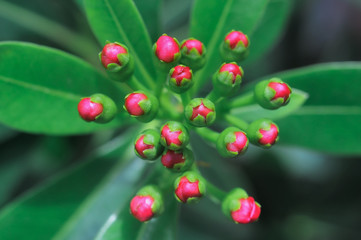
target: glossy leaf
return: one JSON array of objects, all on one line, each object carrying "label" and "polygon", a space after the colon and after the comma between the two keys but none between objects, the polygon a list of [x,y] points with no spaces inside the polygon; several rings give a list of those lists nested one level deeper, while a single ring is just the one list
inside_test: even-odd
[{"label": "glossy leaf", "polygon": [[360,143],[361,129],[361,100],[360,96],[361,82],[361,63],[345,62],[347,63],[338,63],[322,64],[284,72],[273,75],[278,76],[295,88],[305,91],[309,94],[309,98],[303,106],[284,119],[276,121],[280,128],[280,142],[285,144],[298,145],[326,152],[344,154],[357,154],[361,153]]},{"label": "glossy leaf", "polygon": [[250,49],[250,53],[247,59],[243,63],[242,61],[242,66],[250,63],[263,56],[277,41],[282,35],[288,18],[291,11],[293,0],[270,0],[262,19],[258,26],[253,33],[249,36],[251,43],[249,49]]},{"label": "glossy leaf", "polygon": [[160,14],[161,5],[162,1],[160,0],[146,0],[148,1],[140,0],[134,0],[134,4],[135,3],[140,14],[147,28],[149,34],[153,42],[155,42],[160,35],[161,34],[160,29],[161,31]]},{"label": "glossy leaf", "polygon": [[38,188],[28,193],[24,196],[5,208],[0,214],[0,239],[26,239],[31,231],[31,238],[38,239],[93,239],[103,223],[109,216],[114,211],[127,199],[127,195],[129,191],[137,181],[142,171],[144,164],[142,161],[134,161],[129,165],[123,169],[126,161],[119,162],[119,156],[124,155],[130,140],[118,138],[105,145],[97,151],[92,153],[93,159],[80,164],[72,169],[61,174],[50,180]]},{"label": "glossy leaf", "polygon": [[219,47],[226,34],[233,29],[236,30],[240,30],[247,34],[252,34],[255,30],[259,21],[261,19],[269,1],[270,0],[252,0],[254,1],[242,0],[212,1],[203,0],[197,0],[194,5],[191,21],[191,28],[190,30],[191,36],[197,38],[205,44],[207,48],[207,64],[203,69],[199,71],[195,85],[193,89],[194,92],[198,91],[200,87],[204,84],[210,75],[214,73],[222,62],[219,52]]},{"label": "glossy leaf", "polygon": [[134,57],[135,65],[135,74],[139,79],[141,81],[145,81],[148,83],[153,83],[154,71],[152,48],[151,41],[143,21],[133,1],[131,0],[85,0],[85,5],[87,17],[90,24],[102,47],[106,41],[117,42],[124,44],[128,47],[130,54]]},{"label": "glossy leaf", "polygon": [[61,135],[68,134],[75,134],[91,132],[96,130],[118,126],[123,123],[121,115],[113,121],[106,125],[91,123],[87,123],[80,118],[77,109],[77,105],[81,98],[96,93],[102,93],[108,95],[118,104],[123,101],[124,91],[117,85],[109,80],[85,62],[75,57],[63,52],[57,50],[28,43],[12,42],[2,42],[0,46],[0,86],[3,92],[0,98],[0,122],[4,124],[23,131],[36,133],[57,134]]},{"label": "glossy leaf", "polygon": [[297,89],[293,89],[292,97],[292,101],[289,102],[289,104],[276,110],[269,110],[263,108],[257,104],[253,104],[248,106],[232,109],[230,113],[235,116],[243,120],[248,121],[252,121],[256,120],[260,118],[265,118],[275,120],[283,118],[295,112],[297,112],[300,107],[304,104],[308,97],[308,94]]}]

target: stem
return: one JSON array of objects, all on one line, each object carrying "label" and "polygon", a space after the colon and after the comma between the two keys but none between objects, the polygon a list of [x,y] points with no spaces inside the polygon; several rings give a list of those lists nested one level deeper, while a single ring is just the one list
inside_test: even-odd
[{"label": "stem", "polygon": [[191,98],[189,91],[188,91],[186,92],[185,92],[181,94],[180,93],[181,100],[182,98],[182,103],[184,107],[185,108],[188,104],[190,102]]},{"label": "stem", "polygon": [[138,81],[138,79],[133,75],[126,83],[134,90],[145,90],[148,88],[146,87]]},{"label": "stem", "polygon": [[210,181],[206,181],[207,196],[213,201],[218,204],[222,202],[227,195],[227,193],[209,182]]},{"label": "stem", "polygon": [[245,94],[240,97],[237,98],[233,100],[228,102],[228,104],[226,103],[225,107],[226,109],[230,109],[244,106],[253,104],[255,101],[253,92],[248,92],[250,93]]},{"label": "stem", "polygon": [[157,82],[155,92],[155,96],[159,98],[160,98],[160,97],[162,93],[163,88],[168,76],[168,73],[166,72],[162,72],[164,71],[159,70],[157,74]]},{"label": "stem", "polygon": [[54,42],[83,57],[90,60],[95,59],[93,53],[95,53],[99,47],[95,42],[91,41],[88,37],[80,35],[55,22],[40,15],[36,13],[10,3],[7,1],[0,1],[1,8],[0,9],[0,16],[26,28],[53,41]]},{"label": "stem", "polygon": [[212,130],[208,128],[194,128],[194,131],[200,136],[204,139],[215,144],[216,144],[219,134],[219,133]]},{"label": "stem", "polygon": [[221,100],[223,99],[223,97],[218,95],[214,89],[212,89],[212,91],[205,97],[214,103],[215,104]]},{"label": "stem", "polygon": [[243,120],[240,119],[229,114],[225,114],[224,117],[225,120],[229,123],[235,126],[236,127],[240,128],[241,130],[246,131],[248,127],[249,124]]},{"label": "stem", "polygon": [[179,121],[182,117],[181,113],[180,113],[176,110],[176,106],[171,103],[170,99],[166,97],[168,95],[163,95],[159,98],[160,106],[160,107],[163,111],[163,115],[164,117],[169,119],[170,118],[174,120]]}]

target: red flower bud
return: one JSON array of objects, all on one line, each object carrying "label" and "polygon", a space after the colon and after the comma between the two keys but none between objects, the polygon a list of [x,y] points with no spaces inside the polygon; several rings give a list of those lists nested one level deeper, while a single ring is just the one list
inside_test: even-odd
[{"label": "red flower bud", "polygon": [[242,154],[247,150],[249,141],[245,133],[239,129],[234,127],[229,127],[224,130],[219,136],[217,140],[216,146],[219,153],[224,157],[235,157]]},{"label": "red flower bud", "polygon": [[247,198],[243,198],[239,199],[240,203],[240,205],[239,209],[232,211],[231,212],[231,216],[234,221],[238,223],[244,224],[251,223],[255,221],[259,218],[261,210],[260,205],[256,202],[255,201],[253,197],[249,197]]},{"label": "red flower bud", "polygon": [[235,83],[237,75],[238,77],[239,75],[242,79],[243,73],[241,70],[242,70],[237,64],[233,63],[229,63],[227,64],[223,64],[220,69],[218,73],[227,72],[232,74],[232,83]]},{"label": "red flower bud", "polygon": [[203,98],[194,98],[196,99],[192,99],[185,109],[185,115],[186,119],[191,125],[199,127],[209,126],[210,125],[215,121],[216,117],[216,113],[214,104],[210,100]]},{"label": "red flower bud", "polygon": [[135,196],[131,201],[130,205],[130,209],[133,216],[137,219],[142,222],[150,220],[154,215],[152,208],[154,201],[154,199],[150,196]]},{"label": "red flower bud", "polygon": [[175,62],[173,61],[179,60],[180,56],[180,51],[178,42],[174,39],[164,34],[157,40],[155,50],[155,54],[159,60],[168,63]]},{"label": "red flower bud", "polygon": [[169,82],[169,86],[171,90],[177,93],[182,93],[186,91],[193,85],[192,76],[193,76],[192,71],[189,67],[182,65],[178,65],[173,68],[169,71],[170,77]]},{"label": "red flower bud", "polygon": [[144,111],[140,105],[140,104],[143,100],[147,100],[149,98],[143,93],[132,93],[128,95],[125,100],[125,105],[124,105],[129,114],[135,116],[140,116],[144,114]]},{"label": "red flower bud", "polygon": [[147,158],[146,157],[143,152],[148,149],[153,149],[154,147],[154,145],[152,145],[144,143],[144,135],[143,135],[138,139],[137,140],[135,144],[135,149],[139,155],[143,158]]},{"label": "red flower bud", "polygon": [[101,58],[101,62],[106,69],[108,65],[109,64],[114,63],[119,65],[121,66],[124,64],[119,61],[118,56],[119,54],[123,54],[128,53],[127,49],[120,45],[121,44],[113,43],[109,43],[105,45],[102,51],[100,56]]},{"label": "red flower bud", "polygon": [[278,137],[278,129],[276,125],[275,124],[271,124],[269,130],[260,129],[259,132],[260,132],[262,136],[259,140],[259,143],[263,145],[273,145],[276,141]]},{"label": "red flower bud", "polygon": [[185,174],[177,179],[175,183],[175,194],[178,201],[185,203],[191,202],[195,202],[197,201],[202,197],[205,192],[205,187],[203,182],[195,173],[191,172],[186,172]]},{"label": "red flower bud", "polygon": [[204,47],[203,43],[196,39],[192,38],[183,41],[181,45],[181,52],[182,54],[181,63],[185,65],[190,67],[194,71],[199,69],[203,67],[206,61],[205,57],[206,51],[205,47]]},{"label": "red flower bud", "polygon": [[276,109],[289,103],[292,91],[290,87],[280,79],[278,78],[273,78],[271,79],[262,81],[258,83],[257,84],[254,89],[254,94],[255,98],[259,105],[260,105],[264,108],[269,109]]},{"label": "red flower bud", "polygon": [[90,97],[86,98],[84,98],[79,102],[78,107],[78,111],[81,118],[88,122],[93,121],[103,112],[103,105],[100,103],[92,102]]},{"label": "red flower bud", "polygon": [[202,55],[203,51],[203,43],[196,39],[189,39],[185,41],[184,41],[181,46],[181,50],[185,49],[187,54],[190,54],[191,50],[193,49],[197,50],[198,54],[201,55]]},{"label": "red flower bud", "polygon": [[229,44],[230,48],[234,49],[240,42],[244,45],[243,46],[247,48],[249,43],[248,36],[239,31],[231,31],[227,36],[226,34],[225,41],[229,41]]},{"label": "red flower bud", "polygon": [[152,129],[147,129],[137,136],[134,147],[136,154],[141,158],[147,160],[153,160],[159,157],[162,152],[164,148],[160,143],[160,132]]},{"label": "red flower bud", "polygon": [[193,156],[193,152],[186,148],[184,150],[178,151],[166,150],[163,154],[161,158],[161,163],[167,168],[174,171],[184,171],[190,168],[193,162],[194,157]]},{"label": "red flower bud", "polygon": [[171,149],[172,150],[179,150],[183,148],[188,144],[189,140],[189,135],[187,129],[180,123],[172,121],[168,122],[162,126],[161,131],[161,144],[167,148]]},{"label": "red flower bud", "polygon": [[285,83],[275,82],[271,82],[267,85],[271,88],[275,90],[275,94],[271,100],[275,100],[279,98],[283,98],[283,101],[286,102],[287,102],[291,93],[291,91],[287,84]]},{"label": "red flower bud", "polygon": [[247,149],[248,140],[244,132],[240,131],[236,132],[234,132],[235,137],[235,141],[227,144],[226,147],[228,151],[233,152],[237,152],[238,154],[242,153],[245,149],[246,147]]},{"label": "red flower bud", "polygon": [[273,145],[278,141],[278,138],[279,130],[277,125],[271,121],[267,119],[258,119],[250,124],[247,129],[247,136],[248,136],[251,143],[264,148],[269,148]]}]

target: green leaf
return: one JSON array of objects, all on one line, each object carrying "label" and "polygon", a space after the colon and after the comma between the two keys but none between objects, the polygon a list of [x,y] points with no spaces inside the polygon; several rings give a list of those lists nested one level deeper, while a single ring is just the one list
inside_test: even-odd
[{"label": "green leaf", "polygon": [[205,44],[207,48],[207,64],[203,69],[199,71],[195,85],[193,88],[193,92],[198,91],[201,86],[205,83],[210,75],[214,73],[222,62],[219,52],[219,47],[226,34],[233,29],[236,30],[240,30],[247,34],[251,35],[255,30],[266,9],[269,0],[235,0],[219,1],[197,0],[194,5],[191,21],[191,36],[197,38]]},{"label": "green leaf", "polygon": [[288,83],[293,88],[300,89],[309,93],[309,98],[303,107],[300,108],[284,119],[277,121],[280,128],[280,142],[285,144],[296,145],[331,153],[348,154],[361,154],[360,144],[361,128],[361,100],[360,96],[361,82],[361,63],[353,62],[346,62],[344,63],[336,63],[322,64],[279,73],[272,75],[279,77]]},{"label": "green leaf", "polygon": [[160,13],[161,5],[162,1],[160,0],[146,0],[148,1],[140,0],[134,0],[134,4],[135,3],[140,14],[147,28],[149,34],[153,42],[154,41],[155,42],[160,35],[161,28]]},{"label": "green leaf", "polygon": [[110,123],[105,125],[84,122],[79,116],[77,109],[77,105],[81,98],[96,93],[102,93],[107,95],[113,99],[117,104],[123,101],[124,91],[117,85],[109,80],[85,62],[71,55],[57,50],[28,43],[12,42],[2,42],[0,46],[0,87],[3,92],[0,98],[0,122],[4,124],[23,131],[37,133],[56,134],[60,135],[92,132],[96,130],[115,127],[123,123],[122,116],[118,117]]},{"label": "green leaf", "polygon": [[246,121],[252,121],[256,120],[260,118],[265,118],[273,120],[277,120],[285,117],[295,112],[297,112],[300,107],[304,104],[308,97],[308,94],[297,89],[293,89],[292,99],[289,104],[276,110],[270,110],[262,108],[258,104],[254,104],[238,108],[232,109],[230,113],[234,116]]},{"label": "green leaf", "polygon": [[[29,231],[32,239],[94,239],[95,235],[109,216],[122,204],[128,199],[129,193],[142,175],[145,164],[142,160],[133,161],[128,164],[129,161],[124,161],[128,157],[124,155],[129,144],[129,133],[125,139],[121,137],[117,138],[90,154],[94,158],[88,161],[83,162],[71,169],[51,179],[40,187],[30,192],[7,207],[0,212],[0,239],[25,239],[29,237]],[[119,161],[119,156],[123,156],[123,161]]]},{"label": "green leaf", "polygon": [[155,73],[154,69],[152,49],[151,41],[144,24],[133,1],[131,0],[85,0],[85,4],[87,17],[90,24],[101,45],[104,45],[106,41],[119,42],[126,45],[134,58],[135,64],[135,76],[141,81],[146,81],[148,85],[154,86],[153,78]]},{"label": "green leaf", "polygon": [[282,35],[282,29],[283,31],[291,11],[291,7],[294,1],[292,0],[270,0],[266,10],[261,21],[258,26],[253,33],[249,36],[251,44],[249,45],[250,53],[248,57],[241,65],[246,65],[255,60],[259,58],[267,52],[276,42]]}]

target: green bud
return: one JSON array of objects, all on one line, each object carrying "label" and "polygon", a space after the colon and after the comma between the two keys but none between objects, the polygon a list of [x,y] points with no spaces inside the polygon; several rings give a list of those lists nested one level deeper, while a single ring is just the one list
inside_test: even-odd
[{"label": "green bud", "polygon": [[226,97],[232,95],[237,92],[240,88],[240,86],[242,81],[243,73],[244,75],[243,69],[234,62],[230,63],[224,63],[215,74],[214,74],[212,79],[214,91],[220,95]]}]

